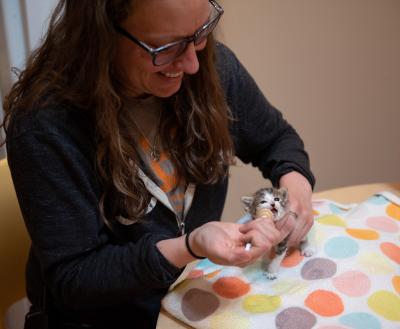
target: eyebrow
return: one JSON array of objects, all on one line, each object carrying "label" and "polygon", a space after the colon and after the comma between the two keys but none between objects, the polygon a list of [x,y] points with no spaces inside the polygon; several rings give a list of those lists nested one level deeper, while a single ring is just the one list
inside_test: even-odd
[{"label": "eyebrow", "polygon": [[[148,34],[149,39],[153,39],[158,41],[161,40],[166,40],[160,46],[183,39],[184,39],[193,35],[209,22],[212,16],[213,8],[211,8],[210,12],[207,19],[195,30],[193,34],[189,35],[185,34],[186,35],[175,35],[165,36],[167,35],[160,33],[159,35],[158,33]],[[151,45],[152,41],[148,41],[149,45]]]}]

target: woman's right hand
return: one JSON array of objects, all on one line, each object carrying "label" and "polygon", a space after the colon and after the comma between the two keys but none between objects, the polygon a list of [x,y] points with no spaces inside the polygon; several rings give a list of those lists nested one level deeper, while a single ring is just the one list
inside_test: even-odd
[{"label": "woman's right hand", "polygon": [[[225,222],[209,222],[196,229],[190,234],[189,241],[190,246],[195,254],[209,258],[214,263],[224,265],[228,265],[244,267],[256,261],[259,257],[267,252],[274,246],[281,241],[290,233],[294,226],[294,223],[289,222],[284,226],[278,230],[271,219],[259,218],[244,224],[240,224]],[[251,243],[253,247],[249,250],[245,250],[246,243]]]}]

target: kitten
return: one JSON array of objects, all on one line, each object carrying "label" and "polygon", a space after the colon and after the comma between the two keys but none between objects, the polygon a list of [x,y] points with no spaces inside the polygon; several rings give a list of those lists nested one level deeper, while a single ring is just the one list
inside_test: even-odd
[{"label": "kitten", "polygon": [[[272,188],[263,188],[256,191],[254,195],[250,197],[246,196],[241,198],[241,199],[245,206],[245,210],[250,213],[252,219],[264,216],[272,217],[274,221],[278,221],[284,218],[289,213],[288,192],[286,188],[281,188],[279,189],[270,187]],[[266,267],[265,274],[267,278],[272,280],[276,278],[282,261],[286,254],[288,248],[287,243],[288,237],[274,247],[275,255],[273,259],[269,259],[267,254],[265,258],[266,262],[265,267]],[[301,254],[307,257],[312,256],[315,252],[314,244],[310,243],[310,237],[306,236],[300,244],[300,250]]]}]

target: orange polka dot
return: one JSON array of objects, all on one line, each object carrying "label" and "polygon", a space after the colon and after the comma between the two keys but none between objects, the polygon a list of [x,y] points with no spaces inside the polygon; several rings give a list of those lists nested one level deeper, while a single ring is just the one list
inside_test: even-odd
[{"label": "orange polka dot", "polygon": [[313,311],[319,315],[328,317],[332,316],[336,316],[342,313],[344,309],[343,303],[340,297],[336,294],[330,291],[324,290],[317,290],[308,295],[305,301],[305,305]]},{"label": "orange polka dot", "polygon": [[250,285],[242,280],[236,277],[223,277],[215,281],[212,287],[215,292],[222,297],[232,299],[240,297],[246,294],[250,291]]},{"label": "orange polka dot", "polygon": [[281,264],[284,267],[293,267],[299,264],[304,258],[305,257],[301,255],[300,251],[295,249],[296,250],[289,250],[288,254],[286,256],[283,260]]},{"label": "orange polka dot", "polygon": [[399,247],[393,243],[389,242],[385,242],[380,245],[380,248],[385,255],[391,259],[391,260],[400,264],[400,247]]},{"label": "orange polka dot", "polygon": [[320,212],[314,209],[312,210],[313,216],[319,216]]},{"label": "orange polka dot", "polygon": [[205,274],[204,273],[202,270],[195,269],[188,273],[187,279],[193,279],[201,277]]},{"label": "orange polka dot", "polygon": [[392,283],[396,291],[400,294],[400,276],[394,276],[392,280]]},{"label": "orange polka dot", "polygon": [[346,232],[351,236],[359,239],[366,240],[375,240],[379,239],[379,233],[375,231],[371,230],[363,229],[346,229]]},{"label": "orange polka dot", "polygon": [[206,279],[210,279],[215,277],[216,276],[221,273],[221,270],[218,270],[214,271],[206,275],[205,276]]},{"label": "orange polka dot", "polygon": [[398,220],[400,220],[400,206],[393,204],[391,204],[387,206],[386,211],[388,215]]}]

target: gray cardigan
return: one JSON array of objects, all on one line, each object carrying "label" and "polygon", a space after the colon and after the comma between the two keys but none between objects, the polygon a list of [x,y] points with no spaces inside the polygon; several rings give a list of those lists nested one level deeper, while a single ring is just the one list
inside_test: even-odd
[{"label": "gray cardigan", "polygon": [[[160,302],[169,287],[182,271],[170,264],[157,249],[155,245],[158,240],[179,236],[180,232],[173,212],[159,201],[141,224],[125,225],[115,222],[112,231],[100,219],[98,205],[102,190],[94,169],[95,141],[93,131],[93,122],[87,114],[75,109],[58,106],[28,112],[12,118],[7,135],[8,159],[21,209],[32,241],[32,245],[27,266],[27,293],[34,306],[40,303],[44,283],[47,290],[47,306],[50,317],[50,328],[69,328],[65,323],[91,324],[93,328],[154,328],[160,308]],[[282,175],[291,171],[297,171],[304,175],[313,187],[314,179],[309,166],[309,159],[298,134],[282,117],[281,113],[268,103],[251,77],[232,52],[223,45],[217,44],[217,66],[228,103],[235,119],[231,127],[236,156],[246,163],[250,163],[260,169],[264,177],[270,179],[275,186]],[[221,217],[227,190],[227,179],[216,184],[196,186],[191,206],[185,218],[187,232],[207,222]]]}]

